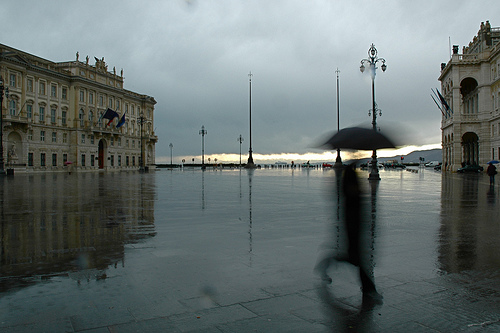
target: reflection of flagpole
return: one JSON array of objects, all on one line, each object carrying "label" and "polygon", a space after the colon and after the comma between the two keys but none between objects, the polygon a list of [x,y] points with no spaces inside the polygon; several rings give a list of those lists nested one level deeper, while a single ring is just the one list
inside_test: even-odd
[{"label": "reflection of flagpole", "polygon": [[249,177],[249,228],[248,232],[249,236],[249,265],[252,266],[253,243],[252,236],[252,178],[253,172],[251,169],[248,173]]}]

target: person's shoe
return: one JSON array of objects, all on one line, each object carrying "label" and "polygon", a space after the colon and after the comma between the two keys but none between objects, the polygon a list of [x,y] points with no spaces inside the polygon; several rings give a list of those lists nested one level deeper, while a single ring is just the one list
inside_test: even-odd
[{"label": "person's shoe", "polygon": [[376,291],[377,290],[373,290],[368,292],[363,292],[363,301],[367,301],[370,302],[377,304],[382,304],[383,302],[383,296]]}]

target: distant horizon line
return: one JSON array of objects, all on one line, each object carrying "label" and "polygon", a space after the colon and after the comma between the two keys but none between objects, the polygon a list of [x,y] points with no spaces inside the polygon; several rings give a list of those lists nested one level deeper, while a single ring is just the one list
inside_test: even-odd
[{"label": "distant horizon line", "polygon": [[[315,163],[322,162],[335,162],[337,155],[337,151],[327,151],[320,153],[309,152],[300,154],[298,153],[260,154],[253,151],[252,155],[255,162],[263,164],[268,163],[284,162],[289,163],[293,162],[298,163],[310,161]],[[419,146],[408,146],[396,149],[386,149],[377,151],[377,158],[387,158],[399,156],[404,156],[416,151],[425,151],[437,149],[441,149],[441,143],[437,144],[431,144]],[[233,153],[205,154],[205,164],[224,163],[234,163],[239,164],[240,158],[239,154]],[[372,151],[341,151],[341,160],[363,159],[371,157]],[[184,155],[172,157],[172,163],[179,164],[202,163],[201,155]],[[156,164],[170,163],[170,156],[160,156],[155,159]],[[247,151],[241,157],[241,163],[246,164],[248,157]],[[185,162],[181,162],[184,158]]]}]

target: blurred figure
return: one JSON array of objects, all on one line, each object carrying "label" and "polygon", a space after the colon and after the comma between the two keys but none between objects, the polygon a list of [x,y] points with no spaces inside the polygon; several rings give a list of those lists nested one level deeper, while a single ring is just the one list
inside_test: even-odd
[{"label": "blurred figure", "polygon": [[493,164],[493,163],[489,162],[488,165],[486,172],[490,179],[490,185],[494,185],[494,178],[496,174],[497,173],[496,168]]},{"label": "blurred figure", "polygon": [[344,214],[344,225],[347,235],[347,254],[341,255],[330,253],[320,260],[314,269],[325,283],[331,283],[332,279],[326,272],[332,264],[338,262],[348,262],[359,269],[359,274],[362,286],[363,298],[367,297],[381,302],[382,296],[376,290],[375,285],[367,272],[366,264],[367,260],[362,256],[363,248],[368,246],[368,244],[363,244],[362,229],[365,222],[362,218],[361,192],[355,168],[354,163],[344,168],[341,189],[342,196],[342,206]]}]

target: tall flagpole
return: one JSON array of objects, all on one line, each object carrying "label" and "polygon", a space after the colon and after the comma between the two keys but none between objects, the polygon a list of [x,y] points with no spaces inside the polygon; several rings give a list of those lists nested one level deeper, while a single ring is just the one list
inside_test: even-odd
[{"label": "tall flagpole", "polygon": [[[339,74],[340,72],[338,68],[337,69],[335,72],[336,72],[337,76],[336,75],[337,81],[337,86],[336,84],[337,92],[337,132],[341,131],[340,130],[339,105]],[[337,148],[337,154],[336,163],[335,161],[334,167],[342,167],[342,161],[340,155],[340,148]]]},{"label": "tall flagpole", "polygon": [[253,74],[251,72],[247,75],[249,76],[249,126],[250,124],[249,132],[250,130],[249,137],[249,155],[247,163],[245,167],[246,168],[251,169],[256,168],[256,167],[253,160],[252,151],[252,137],[251,116],[251,109],[252,111],[251,105],[252,97],[251,99],[251,94],[252,78]]}]

